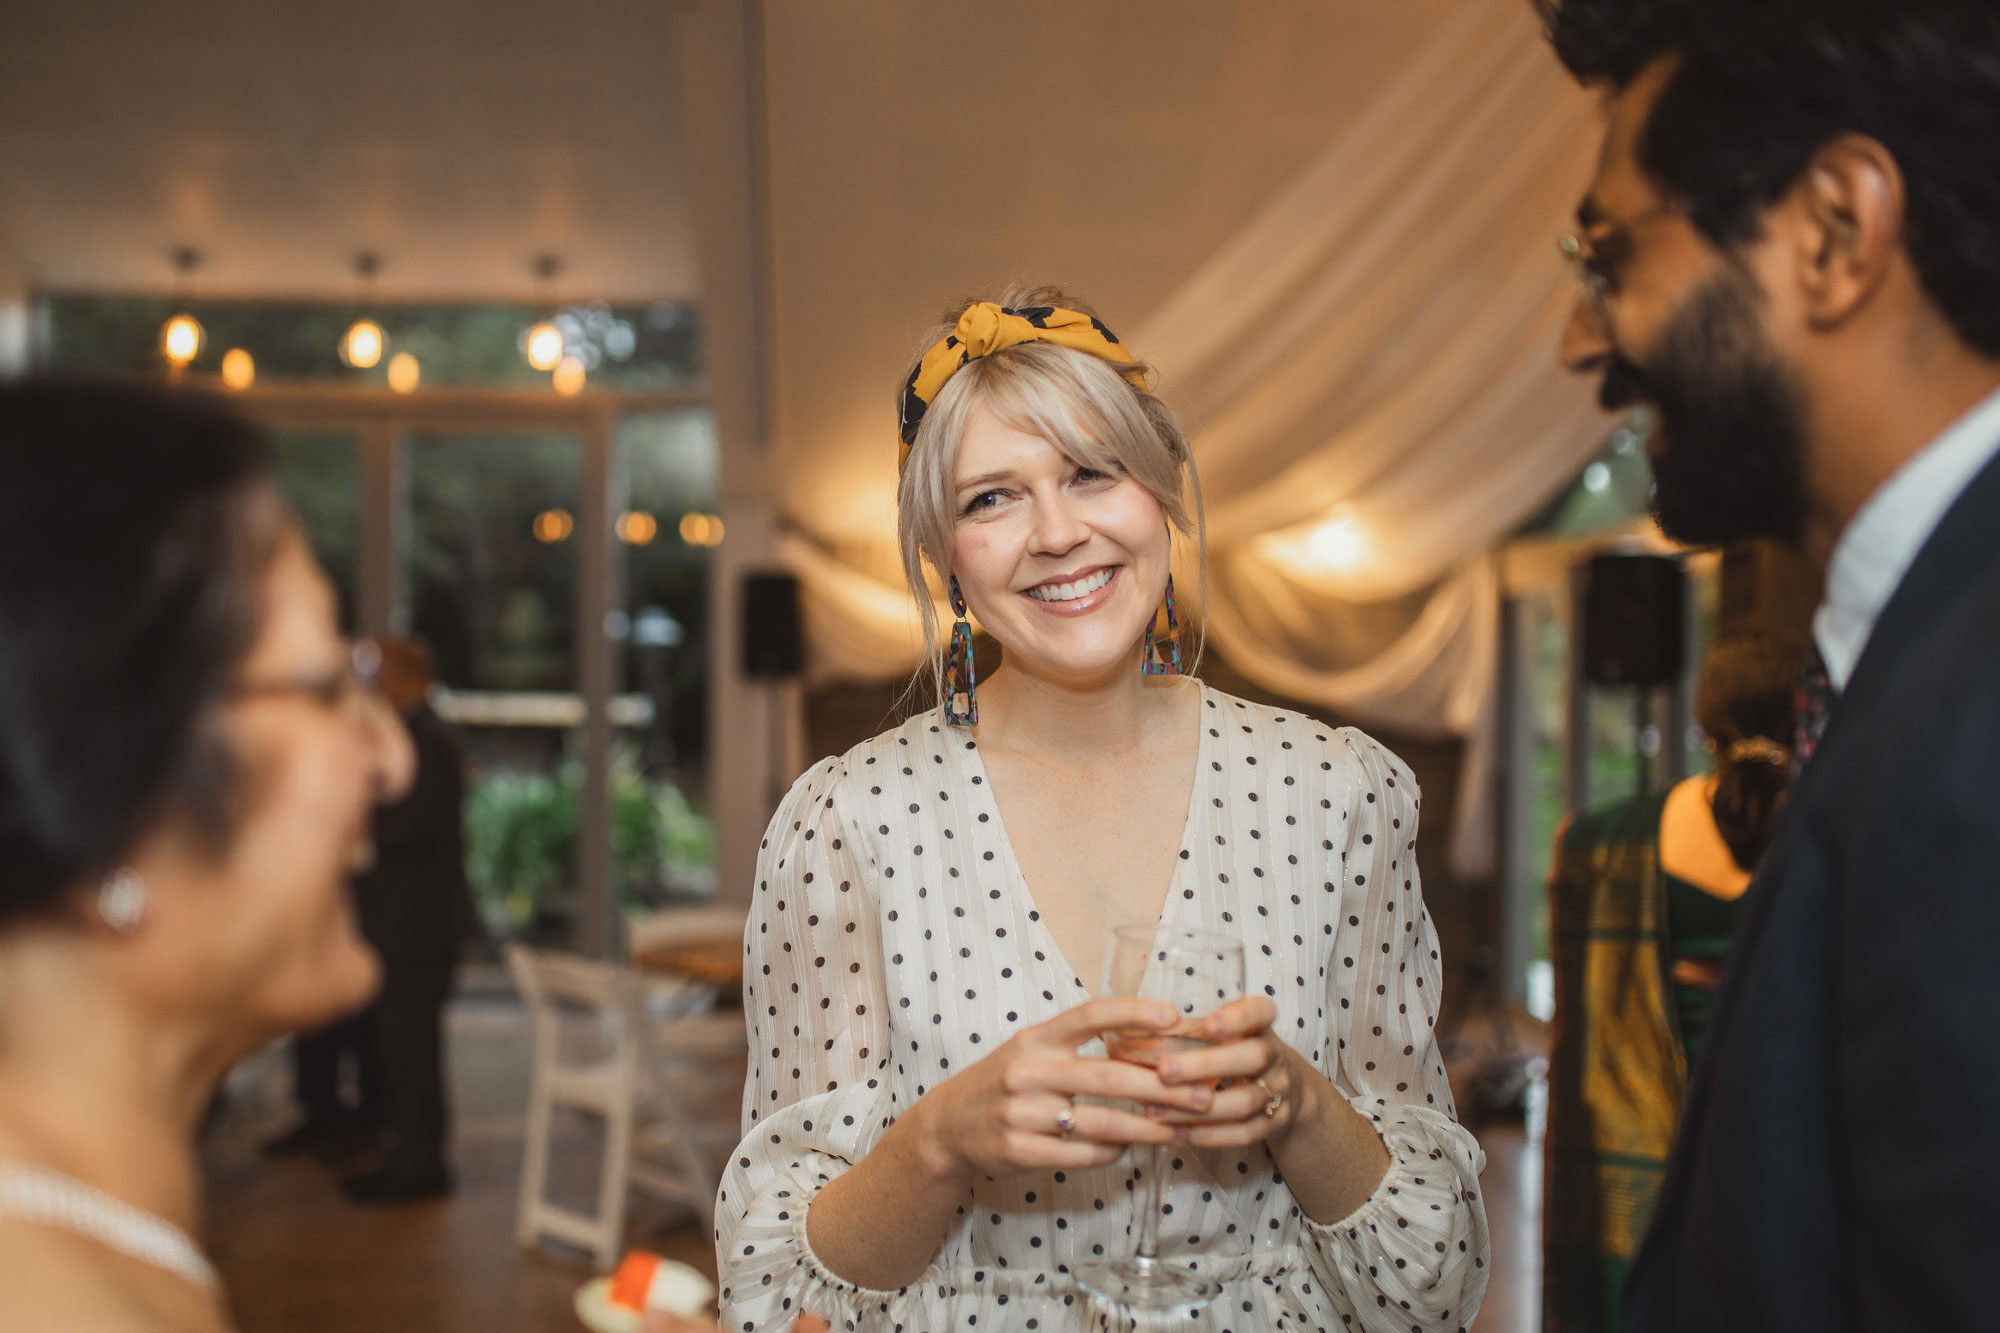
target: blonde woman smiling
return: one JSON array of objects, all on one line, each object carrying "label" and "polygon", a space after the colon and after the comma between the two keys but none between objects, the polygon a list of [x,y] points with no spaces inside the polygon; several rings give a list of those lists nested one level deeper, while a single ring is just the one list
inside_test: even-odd
[{"label": "blonde woman smiling", "polygon": [[[1364,735],[1231,698],[1185,675],[1169,565],[1173,540],[1200,542],[1199,502],[1186,440],[1139,364],[1088,309],[1055,290],[966,304],[925,345],[904,392],[899,529],[912,593],[929,621],[926,564],[947,587],[959,621],[938,667],[943,704],[807,772],[774,816],[762,850],[747,937],[746,1007],[753,1032],[743,1137],[716,1213],[725,1329],[764,1329],[805,1311],[851,1329],[1066,1328],[1127,1317],[1080,1292],[1072,1269],[1131,1249],[1135,1145],[1171,1144],[1159,1254],[1222,1293],[1171,1321],[1187,1329],[1458,1329],[1471,1323],[1487,1279],[1479,1147],[1457,1122],[1432,1035],[1441,969],[1413,858],[1419,793],[1404,766]],[[1104,1030],[1174,1024],[1168,1005],[1091,995],[1114,926],[1150,919],[1245,941],[1247,996],[1205,1017],[1202,1046],[1151,1068],[1093,1057]],[[972,680],[968,612],[1000,643],[1005,661],[987,680]]]}]

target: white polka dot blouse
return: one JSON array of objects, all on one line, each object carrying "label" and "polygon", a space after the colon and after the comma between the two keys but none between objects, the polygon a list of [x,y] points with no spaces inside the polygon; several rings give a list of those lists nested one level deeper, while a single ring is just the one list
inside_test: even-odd
[{"label": "white polka dot blouse", "polygon": [[[806,1215],[819,1188],[863,1158],[903,1109],[1009,1037],[1091,997],[1041,923],[1000,821],[972,730],[950,727],[935,710],[813,767],[790,790],[767,831],[747,928],[745,1002],[751,1059],[741,1142],[722,1183],[715,1217],[725,1330],[784,1330],[801,1310],[828,1318],[836,1330],[1061,1329],[1133,1326],[1128,1315],[1095,1307],[1068,1274],[1099,1255],[1130,1252],[1139,1152],[1105,1169],[1027,1173],[977,1183],[959,1221],[920,1279],[897,1292],[858,1288],[823,1266],[807,1242]],[[1489,1244],[1478,1182],[1484,1154],[1456,1118],[1433,1032],[1442,970],[1414,859],[1419,795],[1406,767],[1365,735],[1242,701],[1203,686],[1197,784],[1162,922],[1244,939],[1250,991],[1274,999],[1275,1027],[1373,1122],[1392,1158],[1382,1185],[1352,1215],[1323,1225],[1303,1215],[1266,1149],[1174,1149],[1163,1197],[1161,1256],[1224,1284],[1220,1299],[1166,1321],[1184,1330],[1349,1329],[1424,1333],[1470,1326],[1486,1286]]]}]

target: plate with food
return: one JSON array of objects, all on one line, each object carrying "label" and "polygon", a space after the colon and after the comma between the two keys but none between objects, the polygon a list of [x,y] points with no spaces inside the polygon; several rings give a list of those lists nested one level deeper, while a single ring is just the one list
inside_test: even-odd
[{"label": "plate with food", "polygon": [[613,1274],[592,1279],[578,1290],[573,1304],[580,1321],[594,1333],[640,1333],[645,1314],[666,1312],[685,1319],[712,1320],[712,1307],[717,1293],[714,1284],[694,1267],[648,1253],[636,1251],[627,1253]]}]

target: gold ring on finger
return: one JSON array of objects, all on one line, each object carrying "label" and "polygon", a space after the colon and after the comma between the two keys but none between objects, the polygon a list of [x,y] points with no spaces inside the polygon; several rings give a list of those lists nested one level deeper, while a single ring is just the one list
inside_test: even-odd
[{"label": "gold ring on finger", "polygon": [[1054,1123],[1059,1136],[1066,1138],[1070,1136],[1077,1127],[1076,1109],[1073,1103],[1057,1114]]},{"label": "gold ring on finger", "polygon": [[1285,1098],[1273,1090],[1260,1075],[1251,1080],[1267,1093],[1268,1099],[1262,1108],[1264,1114],[1268,1117],[1275,1117],[1284,1104]]}]

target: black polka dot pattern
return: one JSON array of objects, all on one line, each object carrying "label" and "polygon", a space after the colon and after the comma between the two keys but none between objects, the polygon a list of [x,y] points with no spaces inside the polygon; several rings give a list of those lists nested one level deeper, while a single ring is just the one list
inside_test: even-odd
[{"label": "black polka dot pattern", "polygon": [[[1046,930],[1015,862],[977,750],[976,736],[930,713],[817,766],[798,781],[774,817],[761,852],[746,941],[745,1003],[752,1058],[741,1143],[722,1184],[716,1214],[724,1330],[783,1327],[802,1309],[827,1317],[837,1329],[1130,1327],[1116,1312],[1093,1308],[1068,1277],[1073,1265],[1127,1249],[1142,1157],[1099,1170],[1025,1174],[976,1184],[951,1235],[921,1279],[897,1293],[855,1288],[823,1266],[807,1244],[805,1220],[816,1190],[865,1155],[902,1110],[1018,1031],[1089,997]],[[1303,1216],[1266,1150],[1181,1150],[1166,1184],[1161,1253],[1226,1285],[1222,1298],[1172,1325],[1203,1330],[1320,1329],[1451,1330],[1470,1325],[1486,1285],[1487,1235],[1476,1183],[1484,1156],[1456,1119],[1433,1035],[1442,972],[1414,861],[1419,795],[1407,769],[1365,735],[1205,691],[1197,787],[1164,915],[1174,924],[1229,933],[1245,940],[1249,988],[1277,1004],[1275,1030],[1321,1069],[1383,1138],[1393,1162],[1377,1192],[1349,1217],[1322,1224]]]}]

